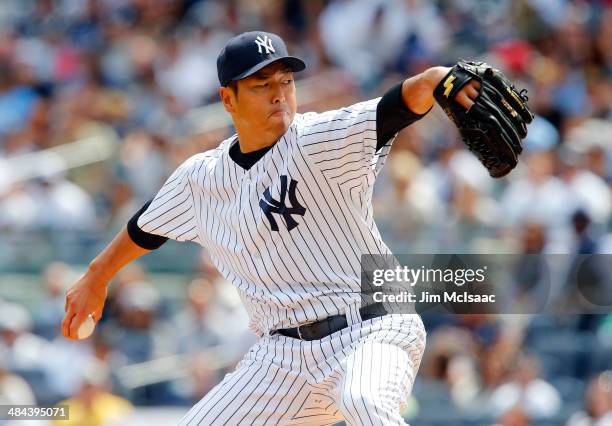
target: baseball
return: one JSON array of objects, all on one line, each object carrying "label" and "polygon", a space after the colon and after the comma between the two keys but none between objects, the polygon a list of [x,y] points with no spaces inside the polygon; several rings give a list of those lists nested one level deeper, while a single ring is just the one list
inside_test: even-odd
[{"label": "baseball", "polygon": [[95,328],[95,322],[92,315],[90,313],[86,319],[79,327],[77,333],[77,337],[79,340],[88,338],[93,332]]}]

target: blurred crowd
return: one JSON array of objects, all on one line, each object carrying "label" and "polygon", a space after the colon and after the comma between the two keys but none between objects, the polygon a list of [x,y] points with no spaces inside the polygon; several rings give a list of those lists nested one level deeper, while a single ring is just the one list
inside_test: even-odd
[{"label": "blurred crowd", "polygon": [[[530,127],[519,166],[509,177],[496,182],[462,146],[455,128],[437,107],[419,123],[401,131],[374,191],[376,221],[388,245],[397,253],[460,252],[581,255],[612,252],[612,2],[608,0],[108,0],[4,0],[0,6],[0,263],[4,269],[19,270],[21,264],[41,268],[67,250],[57,242],[69,242],[76,257],[64,258],[72,264],[87,264],[92,238],[106,242],[144,202],[151,198],[172,170],[190,155],[212,148],[233,131],[226,125],[202,132],[197,112],[217,102],[216,55],[232,34],[260,28],[283,35],[292,53],[305,59],[309,68],[298,77],[298,98],[308,98],[301,111],[334,108],[381,95],[392,84],[434,65],[450,65],[460,58],[482,59],[499,67],[521,88],[527,88],[536,119]],[[70,267],[56,262],[45,267],[41,285],[45,303],[28,310],[12,301],[0,304],[0,400],[47,403],[70,399],[86,413],[126,413],[135,405],[191,404],[202,396],[240,356],[249,341],[243,314],[226,282],[202,260],[200,267],[179,271],[191,278],[181,303],[169,303],[150,282],[147,271],[137,267],[126,270],[114,284],[105,319],[90,342],[73,344],[58,337],[65,288],[75,276]],[[571,426],[612,425],[612,317],[598,313],[579,316],[513,316],[425,317],[430,343],[407,415],[416,424],[458,424],[458,419],[488,419],[501,425],[564,424]],[[78,168],[62,167],[42,156],[94,136],[112,147],[109,158]],[[525,283],[537,279],[542,271],[534,257],[525,257]],[[35,171],[23,175],[24,164]]]},{"label": "blurred crowd", "polygon": [[229,283],[222,279],[208,259],[203,258],[184,288],[186,293],[178,300],[165,299],[141,266],[135,265],[125,268],[116,279],[108,297],[103,318],[97,325],[94,336],[86,341],[72,342],[60,336],[60,327],[64,312],[65,290],[79,275],[65,263],[51,263],[43,273],[42,290],[45,296],[27,308],[22,304],[0,300],[0,404],[69,404],[71,424],[87,425],[108,424],[114,420],[127,421],[135,406],[189,406],[194,404],[228,372],[256,340],[256,336],[248,330],[248,319],[237,294]]}]

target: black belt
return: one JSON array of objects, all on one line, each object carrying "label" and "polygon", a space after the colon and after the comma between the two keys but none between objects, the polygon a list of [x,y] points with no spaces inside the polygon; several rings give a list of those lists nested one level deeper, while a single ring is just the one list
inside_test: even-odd
[{"label": "black belt", "polygon": [[[307,341],[318,340],[344,328],[348,327],[348,323],[345,315],[334,315],[318,321],[301,325],[297,327],[291,328],[273,330],[269,335],[273,335],[277,333],[285,336]],[[387,313],[382,303],[376,303],[359,309],[360,315],[363,321],[386,315]]]}]

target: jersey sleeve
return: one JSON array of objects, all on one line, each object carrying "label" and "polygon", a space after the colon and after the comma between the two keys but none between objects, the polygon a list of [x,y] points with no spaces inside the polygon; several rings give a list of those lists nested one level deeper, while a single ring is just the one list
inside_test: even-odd
[{"label": "jersey sleeve", "polygon": [[149,207],[153,200],[151,199],[141,207],[139,211],[134,214],[127,224],[127,232],[133,242],[142,248],[149,250],[153,250],[157,249],[167,242],[168,238],[158,235],[148,233],[144,231],[138,226],[137,222],[140,217]]},{"label": "jersey sleeve", "polygon": [[302,147],[325,176],[342,186],[346,185],[350,188],[367,183],[371,185],[384,165],[386,158],[399,131],[424,117],[427,113],[417,114],[409,110],[402,99],[402,81],[385,93],[383,97],[361,102],[348,107],[319,114],[309,113],[302,115],[302,122],[300,139]]},{"label": "jersey sleeve", "polygon": [[179,241],[199,241],[198,228],[196,221],[196,211],[194,201],[192,176],[196,171],[197,162],[194,156],[180,166],[167,180],[149,205],[145,212],[141,214],[137,221],[138,227],[144,232],[161,236]]},{"label": "jersey sleeve", "polygon": [[310,157],[311,161],[328,179],[336,182],[342,187],[353,188],[368,181],[372,182],[384,164],[385,159],[389,151],[393,139],[388,140],[381,149],[377,151],[376,115],[379,98],[355,104],[346,108],[319,113],[307,113],[302,115],[300,142],[303,151]]}]

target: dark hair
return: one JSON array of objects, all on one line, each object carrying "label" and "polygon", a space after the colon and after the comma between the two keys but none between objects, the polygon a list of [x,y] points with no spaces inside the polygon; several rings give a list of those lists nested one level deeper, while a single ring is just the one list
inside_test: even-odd
[{"label": "dark hair", "polygon": [[233,80],[227,83],[226,87],[231,89],[237,96],[238,92],[238,86],[237,81]]}]

